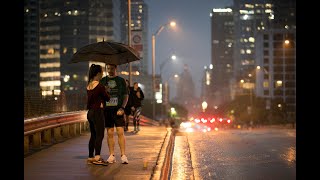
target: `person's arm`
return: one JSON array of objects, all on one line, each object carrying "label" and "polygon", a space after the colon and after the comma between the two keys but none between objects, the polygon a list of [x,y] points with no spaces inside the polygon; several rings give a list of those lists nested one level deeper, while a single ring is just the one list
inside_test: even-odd
[{"label": "person's arm", "polygon": [[102,85],[101,88],[102,93],[104,101],[109,101],[110,99],[110,95],[106,88],[104,88],[106,87],[101,84]]},{"label": "person's arm", "polygon": [[144,94],[141,88],[140,89],[140,100],[143,100],[144,98]]},{"label": "person's arm", "polygon": [[129,96],[128,92],[128,88],[127,88],[125,80],[123,78],[123,82],[121,83],[123,83],[123,87],[125,87],[124,90],[123,95],[123,99],[121,107],[124,109],[125,108],[128,101]]}]

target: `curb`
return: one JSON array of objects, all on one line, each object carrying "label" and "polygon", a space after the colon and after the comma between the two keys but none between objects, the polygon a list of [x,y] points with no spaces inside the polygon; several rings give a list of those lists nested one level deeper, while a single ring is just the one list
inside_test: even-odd
[{"label": "curb", "polygon": [[167,148],[166,149],[166,154],[164,163],[162,168],[161,173],[160,179],[163,180],[165,180],[170,179],[172,166],[172,160],[174,145],[175,140],[175,136],[176,130],[174,129],[170,130],[172,131],[168,144]]},{"label": "curb", "polygon": [[173,132],[174,130],[170,128],[167,128],[167,132],[163,143],[157,158],[156,164],[152,171],[152,173],[150,179],[151,180],[156,180],[163,179],[165,175],[166,178],[164,179],[168,179],[169,175],[169,172],[170,168],[173,149],[174,139],[174,134]]}]

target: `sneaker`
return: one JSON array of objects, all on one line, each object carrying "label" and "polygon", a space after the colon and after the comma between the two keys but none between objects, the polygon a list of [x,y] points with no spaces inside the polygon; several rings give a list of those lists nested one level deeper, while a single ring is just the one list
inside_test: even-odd
[{"label": "sneaker", "polygon": [[92,158],[88,158],[87,160],[87,164],[92,164],[93,162],[94,160],[95,162],[95,158],[93,156]]},{"label": "sneaker", "polygon": [[126,155],[122,155],[121,158],[122,164],[128,164],[128,160]]},{"label": "sneaker", "polygon": [[138,125],[137,130],[138,131],[140,131],[140,127]]},{"label": "sneaker", "polygon": [[107,158],[107,162],[111,164],[112,163],[116,162],[115,156],[114,155],[110,155],[108,159]]},{"label": "sneaker", "polygon": [[107,166],[108,164],[109,163],[105,161],[101,158],[98,160],[94,160],[92,163],[96,165],[100,165]]}]

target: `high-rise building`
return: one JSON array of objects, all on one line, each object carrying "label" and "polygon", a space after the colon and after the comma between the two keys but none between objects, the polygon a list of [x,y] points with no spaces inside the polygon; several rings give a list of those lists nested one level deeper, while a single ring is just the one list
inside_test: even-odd
[{"label": "high-rise building", "polygon": [[189,66],[186,63],[184,66],[183,72],[178,75],[179,79],[176,84],[176,95],[173,99],[172,102],[179,104],[184,107],[189,111],[187,112],[193,114],[196,110],[194,107],[198,101],[198,100],[195,96],[195,85],[194,83],[191,75]]},{"label": "high-rise building", "polygon": [[39,85],[39,29],[39,1],[37,0],[25,0],[24,3],[24,86],[25,88],[39,90],[40,86]]},{"label": "high-rise building", "polygon": [[[214,102],[215,106],[226,102],[231,99],[230,94],[230,89],[229,84],[232,77],[233,61],[234,27],[233,12],[231,8],[222,8],[217,9],[213,9],[210,14],[211,18],[211,63],[210,67],[209,67],[211,71],[207,71],[205,77],[207,77],[209,72],[210,72],[210,82],[206,81],[205,85],[211,87],[210,91],[206,91],[207,96],[209,96],[208,100]],[[212,105],[214,103],[209,103]]]},{"label": "high-rise building", "polygon": [[[131,32],[132,30],[131,37],[131,46],[139,51],[141,59],[140,61],[134,62],[131,63],[133,69],[139,71],[139,75],[148,75],[148,5],[142,0],[131,0]],[[121,42],[128,44],[128,0],[121,0]],[[125,71],[129,71],[128,65],[121,65],[121,69]]]},{"label": "high-rise building", "polygon": [[266,109],[272,108],[269,106],[276,106],[287,113],[286,120],[295,120],[296,104],[296,4],[295,0],[287,0],[285,1],[274,1],[273,10],[274,8],[274,20],[272,26],[273,28],[268,30],[262,31],[256,34],[256,63],[257,67],[256,72],[256,86],[255,90],[256,96],[266,98]]},{"label": "high-rise building", "polygon": [[234,75],[236,82],[246,77],[254,71],[255,67],[255,35],[257,32],[269,29],[274,17],[273,5],[271,0],[234,0],[233,4],[234,18],[234,30],[235,34],[234,39],[234,68]]},{"label": "high-rise building", "polygon": [[295,30],[278,29],[276,30],[272,30],[261,32],[257,36],[257,47],[256,51],[257,51],[256,58],[257,62],[256,75],[256,83],[255,92],[256,96],[266,99],[266,107],[268,110],[272,106],[271,102],[273,102],[273,106],[277,106],[283,110],[289,115],[293,118],[295,116],[296,108],[296,38],[296,34]]},{"label": "high-rise building", "polygon": [[88,44],[103,41],[113,40],[114,41],[120,41],[120,5],[118,0],[79,0],[75,1],[51,0],[42,0],[40,6],[40,84],[43,95],[59,94],[62,90],[66,92],[70,92],[74,90],[79,90],[78,93],[84,92],[87,81],[87,75],[90,63],[88,62],[69,64],[70,59],[77,49]]}]

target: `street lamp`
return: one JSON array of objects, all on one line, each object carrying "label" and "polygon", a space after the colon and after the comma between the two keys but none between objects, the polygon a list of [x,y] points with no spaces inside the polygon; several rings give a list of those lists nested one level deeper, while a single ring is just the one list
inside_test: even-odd
[{"label": "street lamp", "polygon": [[171,60],[174,60],[172,61],[176,60],[177,56],[176,58],[176,55],[173,54],[173,56],[172,54],[170,58],[168,58],[160,64],[160,76],[162,74],[162,70],[165,64]]},{"label": "street lamp", "polygon": [[159,28],[156,32],[152,34],[152,93],[152,107],[153,105],[152,112],[152,118],[155,119],[155,88],[155,43],[156,39],[155,39],[157,35],[159,35],[162,30],[167,26],[175,27],[176,26],[176,22],[172,21],[170,22],[159,27]]},{"label": "street lamp", "polygon": [[204,113],[206,109],[207,109],[208,105],[206,101],[203,101],[202,104],[202,109]]}]

